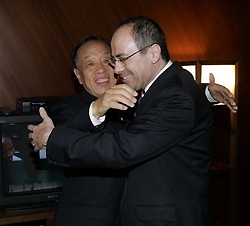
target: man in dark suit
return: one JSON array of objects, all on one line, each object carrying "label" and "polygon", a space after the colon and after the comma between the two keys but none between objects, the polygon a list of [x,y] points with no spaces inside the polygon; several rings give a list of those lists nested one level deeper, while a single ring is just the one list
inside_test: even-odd
[{"label": "man in dark suit", "polygon": [[[63,187],[63,191],[58,204],[55,215],[54,226],[84,226],[88,225],[95,226],[120,226],[119,205],[124,187],[125,183],[125,177],[128,173],[124,170],[109,170],[71,167],[71,168],[64,168],[65,180]],[[86,36],[76,45],[71,54],[71,59],[75,74],[80,84],[83,84],[83,91],[72,96],[63,98],[57,103],[53,103],[48,109],[49,114],[55,125],[63,125],[75,129],[74,118],[80,110],[86,111],[86,115],[81,115],[83,121],[89,121],[89,117],[88,110],[91,103],[95,100],[109,88],[115,85],[116,81],[113,69],[108,65],[110,57],[110,44],[105,40],[95,36]],[[116,129],[125,122],[125,117],[111,109],[107,114],[106,122],[112,123],[112,128]],[[87,128],[89,132],[94,132],[98,129],[90,124]]]},{"label": "man in dark suit", "polygon": [[[74,130],[61,126],[55,127],[42,109],[41,112],[44,122],[38,126],[28,128],[34,132],[30,136],[34,140],[37,150],[46,145],[48,158],[56,164],[67,166],[72,165],[85,168],[110,169],[123,169],[130,168],[127,178],[121,206],[122,225],[181,225],[186,226],[211,225],[211,219],[208,188],[209,182],[209,172],[211,156],[212,136],[211,130],[213,121],[210,107],[204,95],[193,79],[192,75],[186,71],[176,62],[170,61],[164,35],[159,26],[153,21],[147,18],[137,17],[124,22],[115,32],[111,40],[113,58],[112,62],[126,85],[115,86],[109,89],[109,97],[114,95],[116,108],[124,109],[123,103],[133,105],[136,94],[135,90],[144,89],[146,93],[140,102],[133,122],[114,134],[108,131],[95,133]],[[110,100],[102,97],[92,104],[93,115],[97,118],[103,115],[111,105]],[[86,121],[80,120],[79,127],[85,128]],[[117,97],[116,93],[123,93]]]}]

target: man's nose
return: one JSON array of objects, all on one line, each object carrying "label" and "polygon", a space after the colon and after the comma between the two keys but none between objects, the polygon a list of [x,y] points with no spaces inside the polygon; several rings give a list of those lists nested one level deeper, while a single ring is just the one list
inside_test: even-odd
[{"label": "man's nose", "polygon": [[115,64],[115,72],[116,74],[120,74],[124,69],[124,65],[119,61],[116,61]]},{"label": "man's nose", "polygon": [[104,72],[106,69],[106,65],[102,64],[104,63],[99,63],[96,68],[96,71],[100,73]]}]

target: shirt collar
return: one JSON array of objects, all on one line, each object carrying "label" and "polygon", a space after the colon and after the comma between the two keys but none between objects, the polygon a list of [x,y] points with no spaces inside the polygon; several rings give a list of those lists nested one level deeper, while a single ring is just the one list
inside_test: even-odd
[{"label": "shirt collar", "polygon": [[158,77],[166,70],[168,69],[166,68],[169,68],[173,63],[170,59],[167,64],[162,69],[155,77],[146,87],[144,90],[146,93],[147,91]]}]

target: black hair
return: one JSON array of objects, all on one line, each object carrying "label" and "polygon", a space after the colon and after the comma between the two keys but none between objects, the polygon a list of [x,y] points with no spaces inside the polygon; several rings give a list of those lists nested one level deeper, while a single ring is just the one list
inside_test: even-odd
[{"label": "black hair", "polygon": [[[161,55],[162,57],[166,62],[170,60],[170,58],[167,46],[165,34],[164,33],[160,26],[153,20],[147,17],[141,16],[136,16],[138,17],[133,17],[126,20],[120,23],[116,29],[117,30],[122,27],[125,26],[131,26],[132,30],[132,36],[136,45],[139,49],[141,49],[146,46],[153,44],[157,44],[160,46],[161,50]],[[148,50],[146,49],[140,52],[143,54]]]},{"label": "black hair", "polygon": [[107,46],[111,51],[110,43],[111,42],[109,42],[103,38],[96,36],[86,36],[84,37],[83,37],[79,43],[77,43],[73,50],[72,50],[70,55],[71,59],[71,61],[73,68],[77,68],[77,62],[78,58],[77,57],[77,53],[80,47],[84,44],[90,41],[95,41],[100,42],[106,45],[107,45]]}]

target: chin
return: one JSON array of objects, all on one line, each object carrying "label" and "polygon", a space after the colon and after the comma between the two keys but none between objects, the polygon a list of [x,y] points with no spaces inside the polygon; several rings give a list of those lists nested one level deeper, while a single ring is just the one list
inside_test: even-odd
[{"label": "chin", "polygon": [[111,87],[108,86],[106,87],[100,86],[102,87],[98,87],[97,92],[97,93],[99,96],[103,94],[105,92],[106,92],[107,89]]},{"label": "chin", "polygon": [[125,79],[124,83],[130,87],[130,88],[135,89],[136,85],[132,82],[134,81],[126,81]]}]

